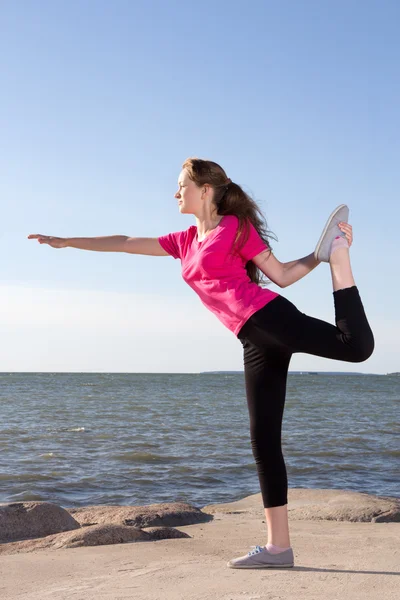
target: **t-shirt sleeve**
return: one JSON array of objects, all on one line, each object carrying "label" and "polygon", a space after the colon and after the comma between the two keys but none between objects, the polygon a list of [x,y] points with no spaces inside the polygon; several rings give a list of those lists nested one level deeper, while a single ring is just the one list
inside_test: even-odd
[{"label": "t-shirt sleeve", "polygon": [[[247,240],[243,246],[240,250],[240,254],[247,262],[253,258],[258,254],[270,248],[269,247],[260,236],[258,232],[252,223],[248,220],[248,224],[250,228],[249,236]],[[245,233],[242,234],[245,235]]]},{"label": "t-shirt sleeve", "polygon": [[158,237],[158,240],[163,249],[171,255],[175,259],[182,258],[182,250],[184,243],[186,231],[180,231],[171,233]]}]

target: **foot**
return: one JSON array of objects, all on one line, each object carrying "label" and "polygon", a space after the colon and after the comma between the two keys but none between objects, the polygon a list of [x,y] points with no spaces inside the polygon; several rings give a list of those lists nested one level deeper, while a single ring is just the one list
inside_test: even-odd
[{"label": "foot", "polygon": [[247,554],[238,558],[231,559],[227,564],[228,567],[233,568],[289,568],[294,566],[294,558],[293,551],[291,547],[284,551],[276,554],[269,552],[266,547],[252,546],[253,549]]},{"label": "foot", "polygon": [[345,234],[341,231],[341,235],[336,236],[332,242],[330,251],[329,262],[331,262],[332,256],[333,253],[340,248],[345,248],[349,249],[349,244]]},{"label": "foot", "polygon": [[330,216],[325,226],[314,252],[315,259],[322,262],[329,262],[331,253],[332,243],[336,237],[343,237],[344,234],[338,226],[340,222],[347,223],[348,221],[349,209],[346,205],[342,204],[335,209]]}]

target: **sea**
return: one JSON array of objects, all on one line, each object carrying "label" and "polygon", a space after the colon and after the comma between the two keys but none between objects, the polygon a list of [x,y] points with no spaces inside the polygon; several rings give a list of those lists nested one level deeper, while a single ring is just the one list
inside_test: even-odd
[{"label": "sea", "polygon": [[[94,505],[139,505],[183,501],[200,508],[208,504],[232,502],[261,491],[251,447],[248,414],[243,372],[188,373],[0,373],[0,504],[35,500],[52,502],[66,508]],[[385,497],[399,497],[399,433],[400,378],[398,374],[388,375],[309,373],[289,373],[282,434],[282,443],[290,488],[325,488],[358,491]],[[265,402],[270,401],[265,389]]]}]

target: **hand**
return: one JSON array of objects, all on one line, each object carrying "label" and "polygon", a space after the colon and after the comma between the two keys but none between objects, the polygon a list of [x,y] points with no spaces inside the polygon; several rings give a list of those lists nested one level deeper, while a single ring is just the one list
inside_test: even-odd
[{"label": "hand", "polygon": [[62,248],[67,247],[67,239],[65,238],[55,237],[51,236],[47,236],[40,234],[30,234],[27,239],[38,239],[38,242],[41,244],[45,243],[55,248]]},{"label": "hand", "polygon": [[344,232],[350,248],[353,241],[352,227],[350,224],[346,223],[339,223],[338,225],[339,229]]}]

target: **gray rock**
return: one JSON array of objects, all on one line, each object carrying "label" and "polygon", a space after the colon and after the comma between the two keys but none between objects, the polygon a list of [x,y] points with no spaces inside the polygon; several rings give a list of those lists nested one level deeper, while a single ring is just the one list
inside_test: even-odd
[{"label": "gray rock", "polygon": [[358,522],[400,522],[400,502],[397,498],[382,497],[364,493],[341,490],[327,490],[323,489],[311,490],[295,489],[289,502],[289,518],[300,520],[328,520]]},{"label": "gray rock", "polygon": [[49,502],[30,501],[17,503],[0,504],[0,541],[1,543],[32,538],[38,538],[61,532],[79,529],[81,525],[66,510],[59,506]]},{"label": "gray rock", "polygon": [[50,535],[43,538],[24,540],[0,545],[0,555],[5,555],[34,552],[39,550],[58,549],[67,549],[88,546],[93,546],[152,541],[164,539],[191,538],[188,534],[175,529],[166,527],[150,528],[146,531],[141,530],[130,526],[108,524],[104,525],[96,525],[84,527],[78,530]]},{"label": "gray rock", "polygon": [[180,502],[166,503],[153,504],[142,506],[130,506],[108,505],[90,506],[78,508],[65,508],[82,526],[86,526],[96,524],[117,524],[128,525],[140,528],[155,526],[173,527],[189,525],[206,522],[212,520],[212,516],[203,512],[199,509],[187,503]]},{"label": "gray rock", "polygon": [[[0,545],[0,554],[12,554],[43,549],[75,548],[76,547],[151,541],[172,538],[191,537],[186,533],[173,528],[177,525],[182,526],[206,522],[214,519],[214,515],[242,515],[249,519],[264,517],[261,496],[259,492],[232,503],[208,505],[200,509],[182,502],[134,506],[94,506],[66,509],[47,502],[27,502],[11,504],[0,504],[0,541],[7,543]],[[288,520],[327,520],[361,522],[400,522],[400,499],[341,490],[289,488]]]},{"label": "gray rock", "polygon": [[[342,490],[289,488],[288,495],[288,514],[289,520],[328,520],[358,522],[400,522],[400,500],[396,498],[376,496],[369,494]],[[256,517],[263,513],[261,494],[259,493],[231,503],[209,505],[202,507],[202,511],[212,515],[221,514],[238,514],[242,513]]]},{"label": "gray rock", "polygon": [[[213,519],[213,517],[186,503],[169,503],[144,506],[93,506],[78,508],[64,509],[54,504],[43,502],[26,502],[13,505],[3,505],[3,520],[4,528],[0,527],[4,542],[11,542],[0,546],[0,554],[13,554],[38,550],[68,548],[137,542],[189,537],[189,535],[174,528],[174,524],[187,525],[205,522]],[[59,515],[59,519],[55,522],[55,515]],[[47,527],[42,527],[45,522]],[[34,517],[38,517],[37,523]],[[141,529],[147,527],[147,531]]]},{"label": "gray rock", "polygon": [[55,535],[47,547],[60,548],[73,548],[85,546],[92,546],[116,544],[120,544],[129,542],[146,541],[151,540],[151,535],[137,528],[128,526],[111,524],[105,524],[101,525],[95,525],[82,528],[78,531],[69,532]]}]

